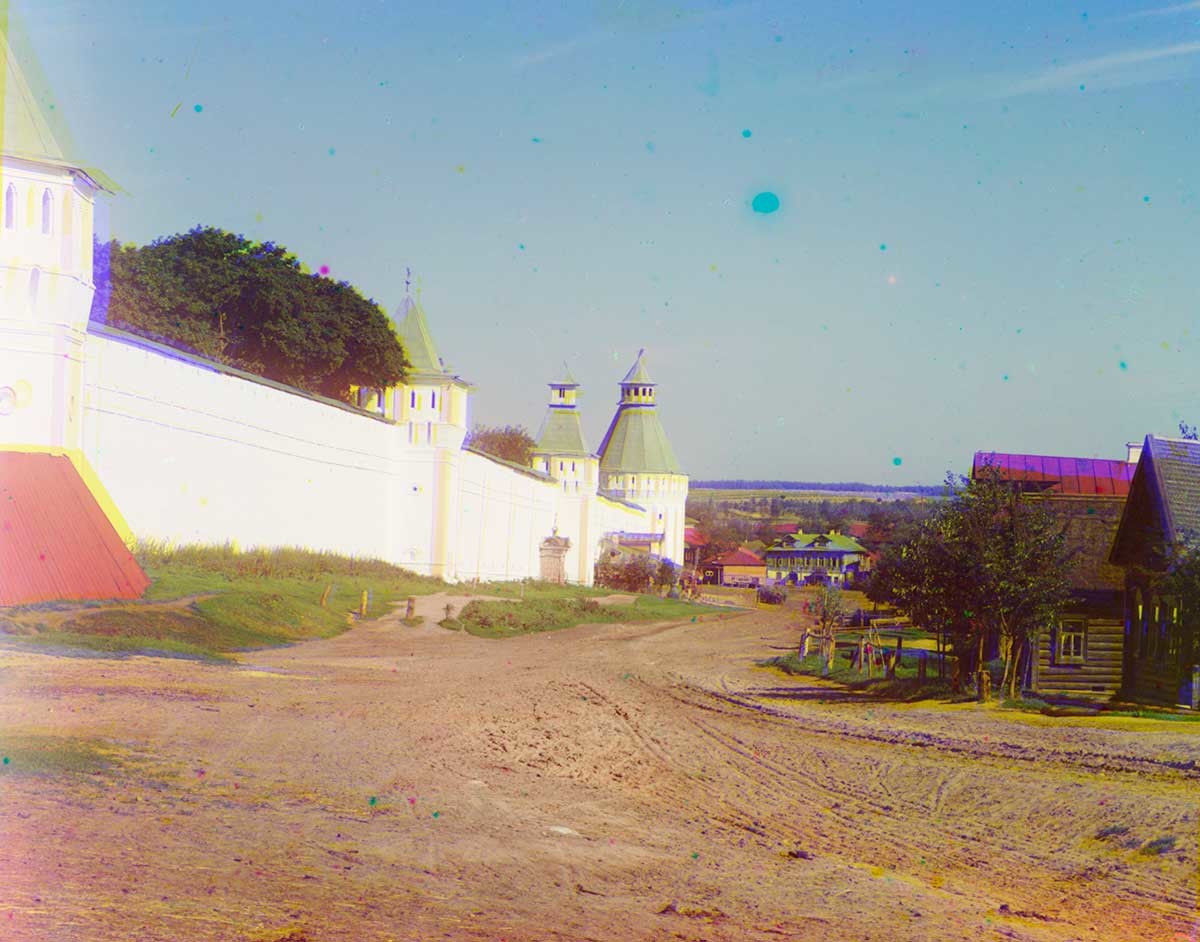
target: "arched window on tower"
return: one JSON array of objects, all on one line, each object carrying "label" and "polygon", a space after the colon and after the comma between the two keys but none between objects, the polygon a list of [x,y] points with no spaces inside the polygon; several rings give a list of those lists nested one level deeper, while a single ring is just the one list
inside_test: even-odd
[{"label": "arched window on tower", "polygon": [[44,190],[42,197],[41,216],[41,234],[48,235],[52,233],[52,227],[53,201],[49,188]]},{"label": "arched window on tower", "polygon": [[5,190],[4,205],[4,228],[8,230],[12,230],[16,228],[17,202],[17,196],[15,187],[10,183]]}]

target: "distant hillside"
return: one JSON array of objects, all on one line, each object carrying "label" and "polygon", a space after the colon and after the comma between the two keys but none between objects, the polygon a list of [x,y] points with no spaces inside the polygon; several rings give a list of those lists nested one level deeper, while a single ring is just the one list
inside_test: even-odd
[{"label": "distant hillside", "polygon": [[944,496],[944,485],[915,485],[903,486],[870,484],[859,482],[815,482],[760,480],[694,480],[689,483],[689,489],[787,491],[814,491],[840,493],[900,493],[931,497]]}]

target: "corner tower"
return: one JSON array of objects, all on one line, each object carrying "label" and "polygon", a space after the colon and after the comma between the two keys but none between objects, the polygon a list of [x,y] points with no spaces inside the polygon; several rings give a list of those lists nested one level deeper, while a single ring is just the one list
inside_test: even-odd
[{"label": "corner tower", "polygon": [[30,85],[13,51],[7,20],[0,3],[0,348],[6,351],[0,361],[0,445],[74,449],[82,447],[83,366],[86,331],[94,291],[92,243],[94,205],[98,193],[116,188],[103,174],[85,167],[64,153],[40,106],[44,95]]},{"label": "corner tower", "polygon": [[662,534],[662,555],[679,565],[683,562],[685,509],[689,480],[682,470],[659,419],[656,406],[656,386],[645,369],[644,349],[620,383],[621,396],[616,412],[599,448],[600,493],[635,503],[647,510],[648,531]]},{"label": "corner tower", "polygon": [[398,328],[398,334],[412,365],[406,383],[391,390],[392,402],[387,403],[387,390],[383,395],[382,403],[385,414],[405,426],[409,443],[461,449],[467,431],[467,410],[470,384],[450,372],[439,355],[430,332],[418,289],[415,299],[407,293],[394,315]]},{"label": "corner tower", "polygon": [[547,473],[561,484],[564,493],[572,496],[593,494],[597,491],[599,462],[586,446],[577,406],[578,385],[564,364],[564,372],[560,381],[549,383],[550,401],[531,456],[532,468]]}]

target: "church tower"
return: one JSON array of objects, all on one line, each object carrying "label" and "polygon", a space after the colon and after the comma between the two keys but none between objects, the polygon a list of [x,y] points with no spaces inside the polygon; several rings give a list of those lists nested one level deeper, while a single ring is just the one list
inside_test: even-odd
[{"label": "church tower", "polygon": [[677,564],[683,562],[685,508],[689,481],[681,468],[659,419],[655,402],[656,386],[645,369],[643,349],[634,364],[620,383],[621,397],[615,414],[599,449],[600,491],[604,494],[631,502],[645,508],[647,513],[648,531],[662,535],[661,554]]},{"label": "church tower", "polygon": [[13,52],[6,25],[0,13],[0,336],[0,347],[6,350],[0,365],[0,446],[77,450],[82,446],[83,370],[86,331],[94,291],[92,238],[94,207],[98,192],[116,189],[101,173],[85,168],[65,155],[40,106],[44,95],[30,85]]},{"label": "church tower", "polygon": [[564,364],[564,375],[559,381],[550,383],[550,402],[532,453],[532,468],[548,474],[561,484],[563,491],[570,496],[590,495],[596,493],[598,478],[598,461],[586,447],[577,406],[578,385]]}]

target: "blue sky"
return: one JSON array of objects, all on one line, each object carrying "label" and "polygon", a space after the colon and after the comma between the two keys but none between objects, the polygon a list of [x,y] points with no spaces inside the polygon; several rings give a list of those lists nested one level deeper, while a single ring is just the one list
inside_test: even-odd
[{"label": "blue sky", "polygon": [[[476,384],[474,420],[539,427],[548,382],[566,360],[580,383],[588,440],[598,445],[617,397],[617,382],[644,346],[667,432],[692,476],[937,483],[947,469],[966,470],[977,448],[1119,458],[1124,442],[1200,420],[1200,303],[1195,244],[1200,214],[1200,2],[1047,4],[855,3],[833,13],[789,3],[650,2],[512,3],[176,3],[14,0],[13,12],[29,38],[80,159],[105,170],[129,192],[111,201],[111,232],[123,241],[144,242],[203,222],[279,243],[394,310],[402,299],[405,265],[419,276],[434,335],[448,364]],[[755,195],[776,194],[777,211],[755,212]]]}]

